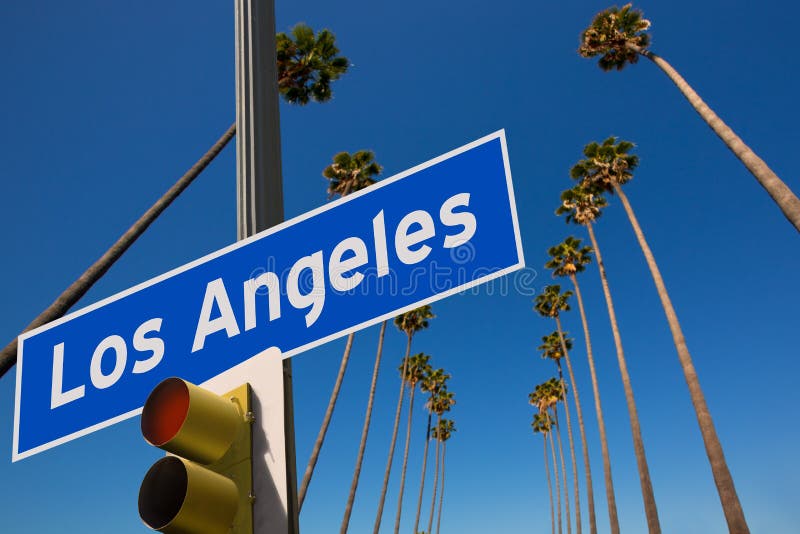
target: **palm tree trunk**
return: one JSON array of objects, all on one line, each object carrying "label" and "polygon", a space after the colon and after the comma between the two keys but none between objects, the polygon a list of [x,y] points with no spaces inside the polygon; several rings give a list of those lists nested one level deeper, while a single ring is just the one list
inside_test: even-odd
[{"label": "palm tree trunk", "polygon": [[[41,313],[24,329],[23,333],[43,325],[65,315],[70,308],[87,293],[90,289],[159,216],[194,180],[215,158],[235,135],[236,127],[235,122],[226,131],[202,157],[160,198],[96,261],[77,279],[47,308]],[[17,362],[18,339],[14,338],[0,353],[0,378]]]},{"label": "palm tree trunk", "polygon": [[426,434],[423,457],[422,469],[419,494],[414,526],[413,533],[416,534],[418,530],[420,516],[423,496],[428,454],[430,439],[432,414],[429,412]]},{"label": "palm tree trunk", "polygon": [[555,450],[556,450],[552,430],[548,433],[550,438],[550,446],[554,469],[553,469],[556,488],[557,502],[557,517],[558,533],[563,534],[562,523],[561,491],[560,488],[559,472]]},{"label": "palm tree trunk", "polygon": [[[603,459],[604,477],[608,510],[611,530],[612,534],[620,534],[620,529],[611,469],[611,463],[599,390],[599,385],[594,362],[589,330],[584,306],[576,276],[571,276],[575,288],[583,327],[594,397],[596,414],[601,444],[601,450]],[[583,442],[587,476],[590,477],[588,449],[587,449],[585,437]],[[596,524],[590,507],[590,520],[594,526],[593,533],[596,533]],[[589,491],[591,508],[593,502],[591,488]],[[578,410],[580,424],[583,429],[581,412]],[[570,370],[569,359],[567,362]]]},{"label": "palm tree trunk", "polygon": [[[771,169],[701,98],[678,72],[665,60],[654,53],[632,44],[627,44],[631,49],[649,59],[659,67],[673,82],[701,117],[726,145],[746,167],[777,204],[787,219],[792,223],[796,230],[800,231],[800,199]],[[743,514],[741,514],[742,522],[744,526]]]},{"label": "palm tree trunk", "polygon": [[[565,394],[563,399],[566,416],[568,435],[568,440],[570,451],[573,478],[574,492],[574,498],[576,522],[576,534],[582,534],[578,476],[577,469],[577,463],[575,451],[571,420],[566,392],[567,392],[560,360],[556,360],[561,386]],[[557,323],[558,326],[559,336],[562,341],[562,347],[565,357],[567,353],[565,345],[563,341],[563,334],[560,327],[560,319]]]},{"label": "palm tree trunk", "polygon": [[437,519],[437,534],[439,534],[440,530],[442,513],[444,491],[445,475],[445,468],[446,446],[446,441],[444,441],[442,445],[441,476],[441,485],[440,496]]},{"label": "palm tree trunk", "polygon": [[591,223],[587,223],[587,227],[596,257],[612,329],[618,362],[623,384],[632,432],[635,453],[649,532],[653,534],[659,534],[661,531],[656,504],[649,472],[632,386],[625,358],[615,312],[603,261]]},{"label": "palm tree trunk", "polygon": [[[426,534],[431,534],[437,494],[439,472],[440,466],[440,460],[441,442],[439,438],[436,439],[436,448],[435,452],[436,456],[435,467],[435,474],[430,511]],[[441,414],[437,418],[437,428],[439,428],[439,424],[441,421]]]},{"label": "palm tree trunk", "polygon": [[413,416],[413,408],[416,385],[412,383],[409,383],[410,394],[409,395],[409,405],[407,423],[407,433],[405,442],[403,462],[402,466],[397,508],[394,530],[394,534],[398,534],[399,532],[404,492],[405,476],[406,475],[411,433],[411,424]]},{"label": "palm tree trunk", "polygon": [[362,433],[358,451],[356,464],[347,501],[343,520],[340,529],[340,534],[346,534],[348,527],[361,470],[368,435],[376,388],[377,381],[382,354],[385,332],[388,321],[384,321],[381,325],[379,334],[377,351],[367,405]]},{"label": "palm tree trunk", "polygon": [[622,202],[643,252],[658,292],[673,338],[703,439],[705,447],[730,533],[750,533],[735,487],[733,479],[726,462],[723,451],[690,354],[676,314],[653,254],[646,241],[644,235],[627,197],[620,187],[616,186],[616,191]]},{"label": "palm tree trunk", "polygon": [[388,485],[389,481],[396,441],[400,420],[405,384],[404,380],[407,370],[407,365],[410,354],[412,335],[409,334],[407,340],[407,347],[401,377],[400,389],[395,416],[392,435],[390,443],[390,448],[381,491],[376,518],[373,529],[373,534],[379,533]]},{"label": "palm tree trunk", "polygon": [[565,510],[567,533],[571,534],[571,517],[569,495],[569,490],[567,480],[567,468],[565,462],[563,450],[563,446],[556,406],[553,406],[553,412],[556,425],[556,430],[558,441],[559,451],[559,455],[561,462],[561,470],[563,481],[564,494]]},{"label": "palm tree trunk", "polygon": [[352,332],[347,339],[340,366],[324,417],[303,477],[298,493],[298,511],[302,508],[303,503],[326,435],[339,393],[348,363],[354,336]]},{"label": "palm tree trunk", "polygon": [[555,534],[555,519],[553,498],[552,485],[549,468],[548,464],[549,464],[547,456],[547,438],[543,433],[543,445],[545,470],[546,474],[548,487],[549,497],[550,510],[551,522],[551,534]]},{"label": "palm tree trunk", "polygon": [[[582,447],[582,451],[586,475],[590,528],[591,534],[597,534],[597,530],[594,505],[593,489],[590,464],[588,452],[588,445],[585,436],[585,431],[582,410],[577,385],[564,339],[563,330],[561,325],[560,318],[556,315],[556,321],[561,345],[567,367],[573,394],[575,401]],[[580,509],[578,497],[577,478],[577,474],[575,474],[576,480],[576,508],[580,514]],[[578,519],[578,527],[580,530],[580,519]],[[568,423],[571,433],[571,425],[568,419]]]}]

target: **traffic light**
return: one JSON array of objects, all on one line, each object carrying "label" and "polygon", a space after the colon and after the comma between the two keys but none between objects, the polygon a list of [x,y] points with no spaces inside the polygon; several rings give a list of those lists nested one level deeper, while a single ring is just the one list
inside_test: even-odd
[{"label": "traffic light", "polygon": [[252,424],[254,417],[251,406],[251,387],[245,384],[221,396],[178,378],[168,378],[157,385],[147,398],[141,416],[142,434],[147,442],[170,453],[155,463],[148,471],[141,485],[138,501],[140,517],[149,528],[169,534],[253,534],[252,451]]}]

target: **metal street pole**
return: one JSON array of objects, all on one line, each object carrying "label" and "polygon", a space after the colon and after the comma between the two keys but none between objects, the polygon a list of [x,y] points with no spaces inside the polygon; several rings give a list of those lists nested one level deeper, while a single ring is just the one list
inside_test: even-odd
[{"label": "metal street pole", "polygon": [[[235,0],[236,50],[237,201],[237,236],[240,240],[279,223],[284,220],[282,186],[279,100],[276,59],[274,0]],[[283,360],[285,423],[285,450],[286,458],[288,534],[299,533],[296,480],[292,379],[290,360]]]}]

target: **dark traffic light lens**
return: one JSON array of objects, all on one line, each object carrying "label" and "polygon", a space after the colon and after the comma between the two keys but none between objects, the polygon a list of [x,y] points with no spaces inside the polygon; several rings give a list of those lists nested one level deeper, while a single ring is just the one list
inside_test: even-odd
[{"label": "dark traffic light lens", "polygon": [[140,517],[149,528],[160,531],[174,520],[183,505],[187,490],[188,478],[186,468],[181,460],[172,456],[167,456],[156,462],[149,470],[145,476],[140,489],[138,502]]}]

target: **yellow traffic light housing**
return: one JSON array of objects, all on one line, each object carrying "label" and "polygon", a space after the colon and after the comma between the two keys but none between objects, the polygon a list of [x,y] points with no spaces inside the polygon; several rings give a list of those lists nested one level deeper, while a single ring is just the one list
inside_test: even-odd
[{"label": "yellow traffic light housing", "polygon": [[139,513],[144,523],[151,529],[170,534],[253,534],[252,431],[253,416],[250,385],[245,384],[221,396],[178,378],[168,378],[155,387],[144,404],[141,420],[142,434],[147,442],[170,453],[152,466],[144,477],[139,494]]}]

